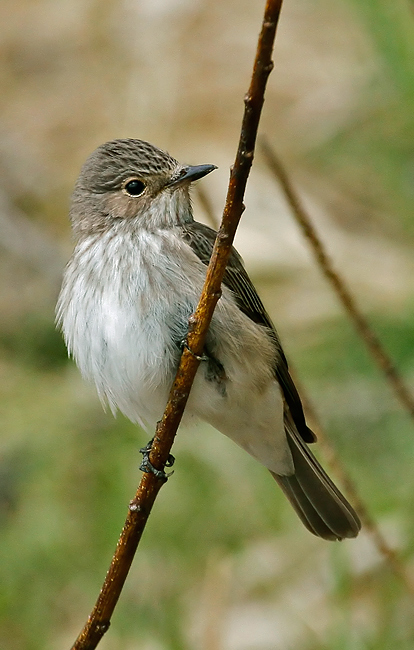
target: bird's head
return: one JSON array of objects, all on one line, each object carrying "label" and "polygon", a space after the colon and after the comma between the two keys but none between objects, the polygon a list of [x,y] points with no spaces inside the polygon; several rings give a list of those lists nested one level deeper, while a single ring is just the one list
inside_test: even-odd
[{"label": "bird's head", "polygon": [[83,166],[75,186],[71,208],[71,220],[76,235],[89,234],[106,230],[121,220],[134,220],[141,227],[151,229],[169,227],[192,219],[189,185],[217,168],[210,164],[194,166],[182,165],[166,152],[144,141],[136,139],[118,139],[106,143],[98,147],[89,157]]}]

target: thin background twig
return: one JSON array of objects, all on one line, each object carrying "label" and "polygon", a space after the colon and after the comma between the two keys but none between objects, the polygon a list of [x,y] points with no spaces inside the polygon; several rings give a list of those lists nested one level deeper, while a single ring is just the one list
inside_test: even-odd
[{"label": "thin background twig", "polygon": [[317,262],[323,273],[330,283],[368,349],[371,355],[385,377],[399,401],[408,412],[410,416],[414,421],[414,397],[377,336],[360,310],[352,294],[344,281],[335,269],[309,217],[282,164],[267,139],[261,138],[260,147],[269,168],[279,183],[292,210],[293,214],[300,226],[314,253]]},{"label": "thin background twig", "polygon": [[216,217],[213,206],[212,202],[209,195],[205,189],[202,185],[197,185],[196,189],[196,193],[209,225],[213,229],[217,230],[219,226],[219,221]]},{"label": "thin background twig", "polygon": [[[384,348],[363,314],[359,311],[354,298],[341,277],[334,269],[326,251],[296,193],[286,171],[267,140],[261,137],[260,146],[268,166],[280,184],[293,213],[313,250],[318,264],[332,285],[344,307],[364,341],[375,361],[385,375],[386,379],[409,414],[414,420],[414,399]],[[370,534],[375,546],[393,572],[403,583],[410,594],[414,597],[414,585],[399,555],[388,543],[360,494],[356,485],[343,465],[334,448],[325,433],[317,413],[304,388],[295,376],[295,381],[302,399],[307,417],[318,439],[331,467],[341,482],[363,521],[364,527]]]},{"label": "thin background twig", "polygon": [[295,372],[292,372],[291,364],[289,364],[291,373],[300,394],[307,420],[311,428],[316,435],[322,451],[329,465],[342,484],[346,492],[362,521],[364,529],[369,533],[374,545],[389,567],[397,577],[404,585],[411,597],[414,597],[414,584],[398,552],[390,546],[370,512],[355,483],[344,466],[333,445],[326,433],[316,410],[307,392],[299,381]]},{"label": "thin background twig", "polygon": [[[230,181],[222,221],[207,270],[205,285],[196,311],[189,319],[188,348],[184,349],[163,418],[157,427],[150,455],[150,461],[158,470],[165,467],[189,394],[199,363],[195,355],[201,355],[205,338],[220,292],[221,284],[237,226],[244,208],[243,197],[253,158],[258,126],[268,77],[273,67],[272,54],[277,25],[283,0],[267,0],[250,86],[245,99],[245,107],[236,159],[230,175]],[[151,473],[144,473],[134,499],[130,502],[129,511],[112,561],[96,604],[84,628],[73,645],[71,650],[93,650],[109,627],[111,617],[118,600],[151,509],[163,482]]]}]

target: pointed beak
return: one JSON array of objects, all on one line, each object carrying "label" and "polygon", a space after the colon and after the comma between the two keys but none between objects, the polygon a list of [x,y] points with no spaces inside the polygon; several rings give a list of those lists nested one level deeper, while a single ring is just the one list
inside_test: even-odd
[{"label": "pointed beak", "polygon": [[190,166],[183,168],[180,176],[174,179],[168,183],[168,187],[177,186],[183,183],[190,183],[199,179],[203,177],[218,168],[217,166],[210,164],[204,164],[202,165]]}]

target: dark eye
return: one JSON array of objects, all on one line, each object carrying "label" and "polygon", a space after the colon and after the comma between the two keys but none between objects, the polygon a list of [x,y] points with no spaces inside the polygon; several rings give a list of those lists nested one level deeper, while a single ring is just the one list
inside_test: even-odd
[{"label": "dark eye", "polygon": [[142,194],[145,189],[145,184],[141,181],[137,179],[134,179],[130,181],[125,185],[125,191],[131,196],[138,196]]}]

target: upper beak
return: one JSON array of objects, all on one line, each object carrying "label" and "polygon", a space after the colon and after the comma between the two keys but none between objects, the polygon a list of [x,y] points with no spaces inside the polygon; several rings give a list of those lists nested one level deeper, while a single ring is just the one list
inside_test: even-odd
[{"label": "upper beak", "polygon": [[190,166],[183,168],[180,176],[174,179],[168,183],[169,187],[178,185],[182,183],[189,183],[199,179],[203,177],[211,172],[217,168],[217,166],[210,164],[204,164],[202,165]]}]

